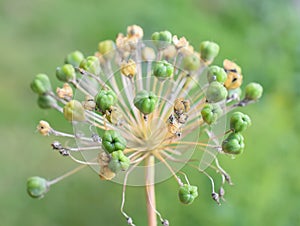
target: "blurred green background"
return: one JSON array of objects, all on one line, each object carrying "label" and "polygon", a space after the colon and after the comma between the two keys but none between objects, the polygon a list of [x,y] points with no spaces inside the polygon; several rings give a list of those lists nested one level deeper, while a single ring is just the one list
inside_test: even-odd
[{"label": "blurred green background", "polygon": [[[262,83],[265,89],[264,97],[258,104],[250,106],[243,110],[252,116],[253,126],[245,133],[247,146],[244,155],[233,161],[228,158],[222,158],[223,166],[231,173],[235,186],[225,186],[227,202],[218,207],[210,198],[210,183],[205,177],[194,172],[190,179],[199,186],[200,197],[190,206],[182,206],[177,199],[177,186],[173,180],[169,180],[157,186],[157,204],[164,217],[170,220],[172,226],[193,225],[251,226],[250,225],[295,226],[300,224],[300,178],[299,173],[300,147],[300,101],[300,31],[299,26],[300,2],[296,0],[255,0],[233,1],[213,0],[207,1],[195,0],[111,1],[47,0],[0,0],[0,99],[1,103],[0,132],[1,149],[0,168],[0,225],[7,226],[27,225],[36,226],[70,225],[74,226],[89,225],[126,225],[125,219],[120,215],[121,185],[100,181],[97,176],[91,169],[87,169],[53,187],[43,200],[33,200],[26,195],[25,186],[27,176],[38,175],[53,178],[72,168],[74,164],[51,151],[50,146],[53,139],[42,137],[34,132],[38,120],[47,118],[57,129],[67,130],[71,128],[58,113],[51,111],[41,111],[36,104],[36,96],[30,91],[29,84],[36,73],[44,72],[54,77],[55,67],[61,64],[65,54],[77,49],[87,54],[93,54],[100,40],[114,38],[119,31],[125,33],[127,25],[138,24],[144,28],[145,36],[149,38],[154,31],[167,29],[180,36],[185,35],[196,48],[202,40],[213,40],[220,44],[222,50],[216,61],[219,65],[224,58],[236,60],[243,68],[244,82],[256,81]],[[134,218],[136,225],[146,225],[146,214],[144,204],[144,190],[140,188],[128,188],[126,210]]]}]

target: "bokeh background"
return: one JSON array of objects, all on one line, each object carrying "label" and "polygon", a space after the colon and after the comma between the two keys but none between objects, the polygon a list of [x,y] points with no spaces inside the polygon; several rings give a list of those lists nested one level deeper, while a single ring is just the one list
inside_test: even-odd
[{"label": "bokeh background", "polygon": [[[0,162],[0,226],[17,226],[21,225],[40,226],[64,225],[81,226],[103,225],[107,226],[126,225],[125,219],[120,215],[121,185],[100,181],[95,173],[90,169],[86,169],[79,173],[54,186],[43,200],[33,200],[27,196],[25,185],[27,177],[38,174],[50,179],[74,167],[74,164],[51,151],[50,146],[53,139],[42,137],[34,131],[38,120],[47,118],[57,129],[66,130],[72,129],[56,111],[43,111],[36,106],[36,96],[30,91],[29,84],[36,73],[43,72],[49,74],[55,83],[54,73],[66,54],[77,49],[82,50],[86,55],[94,53],[100,40],[107,39],[114,39],[118,32],[126,32],[127,25],[138,24],[144,28],[145,36],[149,38],[152,32],[167,29],[180,36],[185,35],[196,48],[202,40],[213,40],[220,44],[222,50],[215,63],[220,64],[224,58],[232,59],[242,65],[245,83],[252,81],[261,82],[265,89],[264,97],[258,104],[249,106],[244,110],[252,116],[253,126],[245,132],[247,146],[243,155],[237,159],[222,158],[223,166],[230,172],[235,184],[232,188],[225,186],[227,202],[218,207],[210,198],[210,182],[202,175],[191,172],[191,180],[199,186],[200,197],[190,206],[185,206],[179,203],[177,197],[177,185],[173,179],[157,185],[157,204],[164,217],[170,220],[172,226],[192,225],[239,226],[262,225],[283,226],[295,226],[300,224],[300,178],[299,174],[300,146],[300,31],[299,26],[300,0],[235,0],[231,1],[215,0],[206,1],[202,0],[105,1],[99,0],[82,1],[76,0],[0,0],[0,99],[1,103],[0,132],[1,153]],[[144,190],[140,188],[129,188],[126,207],[137,225],[146,225],[146,215],[144,199]]]}]

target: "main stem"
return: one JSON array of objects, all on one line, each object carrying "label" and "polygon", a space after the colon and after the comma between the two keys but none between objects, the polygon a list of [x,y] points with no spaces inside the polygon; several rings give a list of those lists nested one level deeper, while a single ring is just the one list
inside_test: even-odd
[{"label": "main stem", "polygon": [[150,155],[145,161],[146,170],[145,174],[146,190],[146,202],[147,208],[148,222],[148,226],[157,226],[157,219],[155,211],[156,207],[155,196],[155,185],[154,181],[155,175],[155,168],[154,166],[155,160],[154,156]]}]

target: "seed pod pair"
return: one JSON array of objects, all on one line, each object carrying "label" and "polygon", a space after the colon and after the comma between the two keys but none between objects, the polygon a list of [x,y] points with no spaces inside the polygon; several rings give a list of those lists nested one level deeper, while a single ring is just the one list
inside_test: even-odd
[{"label": "seed pod pair", "polygon": [[153,75],[160,79],[164,79],[169,78],[173,75],[174,68],[173,65],[164,60],[163,61],[159,61],[154,64]]},{"label": "seed pod pair", "polygon": [[211,63],[218,54],[219,52],[219,45],[213,42],[209,41],[205,41],[200,44],[200,52],[201,58],[204,62]]},{"label": "seed pod pair", "polygon": [[158,99],[158,97],[152,92],[151,91],[149,92],[145,90],[141,90],[143,91],[138,92],[133,100],[134,104],[139,110],[141,112],[145,115],[147,115],[153,112],[157,105]]},{"label": "seed pod pair", "polygon": [[172,41],[172,34],[168,31],[162,31],[160,32],[154,32],[151,37],[151,38],[156,46],[159,48],[164,48],[169,45]]},{"label": "seed pod pair", "polygon": [[94,75],[99,75],[100,73],[100,63],[98,58],[94,56],[88,56],[85,60],[84,58],[80,64],[80,68],[81,68],[90,73]]},{"label": "seed pod pair", "polygon": [[110,89],[106,90],[102,89],[104,90],[100,90],[100,91],[95,97],[95,101],[97,109],[103,114],[113,106],[117,101],[117,97],[115,93],[111,90]]}]

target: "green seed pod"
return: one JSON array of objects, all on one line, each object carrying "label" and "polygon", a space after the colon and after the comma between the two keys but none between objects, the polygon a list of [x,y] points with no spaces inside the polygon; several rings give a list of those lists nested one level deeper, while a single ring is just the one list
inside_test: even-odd
[{"label": "green seed pod", "polygon": [[226,88],[220,83],[216,81],[210,83],[206,92],[206,98],[208,102],[213,103],[219,102],[225,99],[226,98],[228,93]]},{"label": "green seed pod", "polygon": [[209,41],[205,41],[200,44],[200,49],[201,59],[203,59],[205,61],[211,61],[218,55],[219,51],[219,45],[213,42]]},{"label": "green seed pod", "polygon": [[245,145],[244,144],[244,140],[243,136],[239,133],[231,133],[222,143],[222,148],[223,152],[230,154],[232,154],[237,155],[242,153],[244,149]]},{"label": "green seed pod", "polygon": [[136,94],[136,96],[133,101],[135,106],[145,115],[146,115],[153,112],[156,107],[158,101],[158,97],[152,92],[151,91],[149,92],[145,90],[142,90]]},{"label": "green seed pod", "polygon": [[40,95],[38,98],[37,102],[39,107],[43,109],[47,109],[52,108],[55,106],[57,106],[57,101],[52,97],[48,95]]},{"label": "green seed pod", "polygon": [[81,62],[84,58],[84,55],[79,51],[75,51],[70,53],[66,56],[65,60],[65,64],[70,64],[74,67],[79,67],[79,66]]},{"label": "green seed pod", "polygon": [[218,66],[214,65],[212,66],[210,66],[208,70],[207,77],[208,82],[210,83],[214,81],[216,81],[222,84],[226,81],[227,77],[227,75],[224,69]]},{"label": "green seed pod", "polygon": [[65,118],[69,121],[84,121],[85,119],[85,114],[84,109],[82,105],[79,101],[75,100],[72,100],[66,104],[63,109],[63,113]]},{"label": "green seed pod", "polygon": [[122,151],[120,150],[119,150],[111,153],[111,158],[109,163],[108,166],[114,173],[117,173],[121,171],[125,171],[129,168],[130,164],[130,161],[128,157],[124,155]]},{"label": "green seed pod", "polygon": [[57,67],[56,71],[56,75],[57,79],[64,82],[68,82],[76,80],[76,75],[75,68],[70,64],[66,64],[61,67]]},{"label": "green seed pod", "polygon": [[179,192],[178,194],[180,202],[184,204],[191,204],[198,195],[198,190],[197,186],[187,185],[189,184],[185,184],[179,188]]},{"label": "green seed pod", "polygon": [[230,129],[232,129],[235,133],[244,131],[245,130],[251,125],[251,120],[249,116],[240,112],[237,112],[233,113],[230,119]]},{"label": "green seed pod", "polygon": [[113,57],[113,54],[116,47],[114,42],[111,40],[104,40],[106,41],[99,42],[98,47],[98,51],[103,55],[104,55],[105,58],[110,59]]},{"label": "green seed pod", "polygon": [[47,180],[43,178],[36,176],[35,176],[27,179],[27,193],[33,198],[43,198],[46,193],[48,192],[49,188],[49,186]]},{"label": "green seed pod", "polygon": [[127,142],[126,141],[120,134],[119,132],[112,130],[107,130],[103,133],[102,140],[102,145],[105,150],[110,153],[112,153],[119,150],[123,151],[126,147]]},{"label": "green seed pod", "polygon": [[200,66],[200,61],[199,57],[195,54],[190,54],[192,55],[189,55],[185,57],[184,56],[183,63],[183,68],[189,71],[193,71],[197,70]]},{"label": "green seed pod", "polygon": [[80,68],[81,68],[88,72],[92,74],[97,75],[100,73],[100,63],[98,58],[94,56],[89,56],[86,59],[82,60],[81,64],[80,62]]},{"label": "green seed pod", "polygon": [[250,100],[254,100],[254,101],[259,99],[260,98],[261,98],[263,92],[263,88],[260,84],[256,83],[252,82],[254,83],[249,83],[245,88],[245,99]]},{"label": "green seed pod", "polygon": [[100,90],[100,91],[95,97],[95,102],[98,109],[101,113],[105,114],[105,112],[111,108],[117,101],[117,97],[115,93],[111,90],[110,89],[108,90]]},{"label": "green seed pod", "polygon": [[164,48],[169,45],[172,41],[172,34],[168,31],[162,31],[160,32],[154,32],[151,37],[151,38],[156,46],[159,48]]},{"label": "green seed pod", "polygon": [[201,114],[203,119],[206,123],[210,125],[211,124],[215,123],[220,116],[221,116],[223,112],[221,107],[217,104],[206,104],[201,111]]},{"label": "green seed pod", "polygon": [[52,90],[51,84],[49,79],[47,75],[45,74],[37,74],[31,84],[31,89],[36,93],[39,95],[43,95],[47,93],[47,92],[51,92]]},{"label": "green seed pod", "polygon": [[159,61],[154,63],[154,67],[153,72],[154,76],[159,77],[157,78],[163,79],[170,78],[173,74],[174,69],[173,65],[164,60],[163,61]]}]

